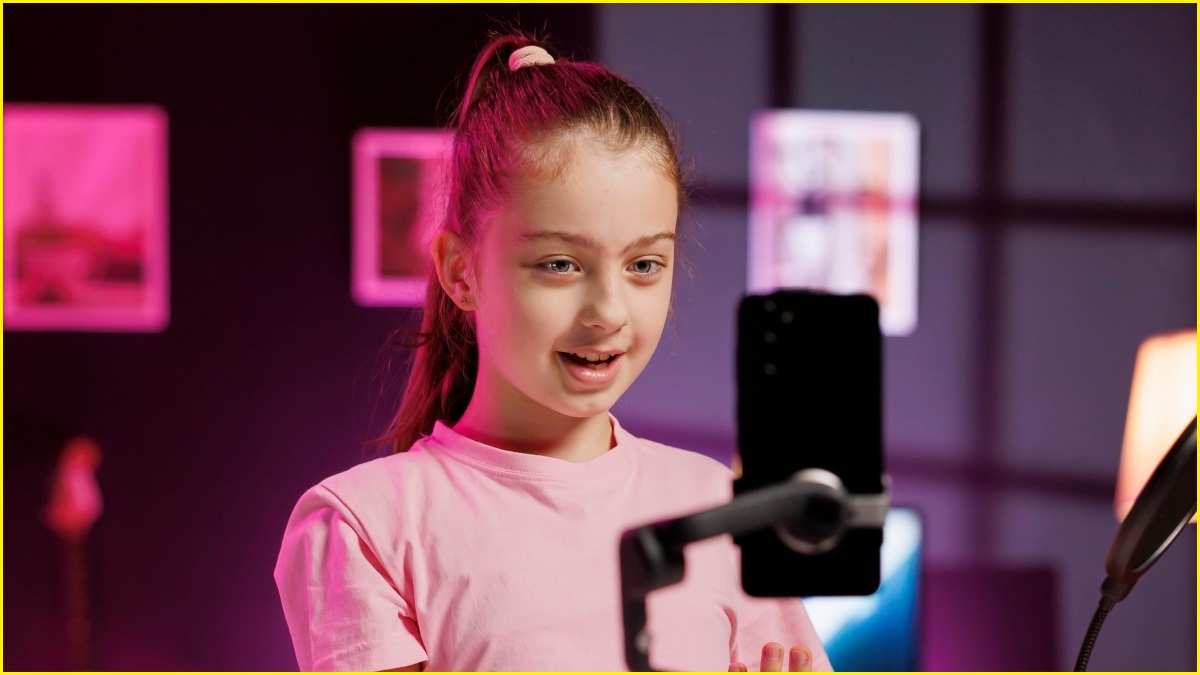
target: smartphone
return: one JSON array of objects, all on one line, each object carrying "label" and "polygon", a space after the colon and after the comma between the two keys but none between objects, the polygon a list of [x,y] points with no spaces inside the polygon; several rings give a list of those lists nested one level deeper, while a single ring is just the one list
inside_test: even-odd
[{"label": "smartphone", "polygon": [[[791,290],[743,297],[738,309],[737,357],[737,439],[743,475],[734,484],[735,495],[784,481],[803,468],[817,467],[836,474],[851,495],[881,494],[884,490],[882,432],[882,348],[878,303],[870,296]],[[819,554],[800,554],[784,544],[773,528],[734,538],[741,549],[743,589],[751,596],[785,597],[871,594],[879,588],[882,527],[847,529],[835,548]]]}]

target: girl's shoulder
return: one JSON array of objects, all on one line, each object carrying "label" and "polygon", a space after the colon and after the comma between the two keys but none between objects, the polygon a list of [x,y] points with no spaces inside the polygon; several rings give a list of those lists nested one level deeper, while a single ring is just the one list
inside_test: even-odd
[{"label": "girl's shoulder", "polygon": [[695,477],[721,481],[729,481],[733,475],[732,471],[728,466],[709,456],[695,451],[679,448],[629,434],[627,436],[637,454],[650,466],[658,470],[669,470],[677,474],[681,472]]},{"label": "girl's shoulder", "polygon": [[436,469],[438,462],[427,452],[423,451],[423,439],[415,444],[409,451],[367,460],[322,480],[309,491],[324,494],[348,505],[394,500],[397,495],[412,496],[413,491],[422,491],[428,484],[428,474]]}]

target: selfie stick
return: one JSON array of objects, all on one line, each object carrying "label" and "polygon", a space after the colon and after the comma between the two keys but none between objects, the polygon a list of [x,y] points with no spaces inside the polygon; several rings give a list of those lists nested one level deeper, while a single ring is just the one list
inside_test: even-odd
[{"label": "selfie stick", "polygon": [[619,547],[626,661],[632,671],[641,672],[653,671],[649,658],[651,638],[647,630],[646,597],[652,591],[678,583],[683,579],[685,570],[683,550],[686,545],[721,535],[739,536],[773,526],[784,544],[802,554],[814,555],[834,547],[848,528],[882,528],[888,508],[888,492],[861,495],[849,494],[837,475],[823,469],[809,468],[796,473],[790,480],[740,495],[727,504],[696,513],[628,530],[623,535]]}]

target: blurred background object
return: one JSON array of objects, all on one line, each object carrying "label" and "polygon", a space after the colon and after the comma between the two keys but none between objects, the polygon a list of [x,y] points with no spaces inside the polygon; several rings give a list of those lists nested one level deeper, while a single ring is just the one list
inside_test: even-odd
[{"label": "blurred background object", "polygon": [[69,440],[60,452],[51,487],[49,501],[43,514],[43,523],[60,538],[61,558],[61,583],[70,669],[78,671],[91,670],[93,649],[90,613],[91,593],[88,575],[88,535],[103,511],[103,501],[95,474],[103,458],[98,442],[88,436],[75,436]]},{"label": "blurred background object", "polygon": [[1114,506],[1118,519],[1123,520],[1148,479],[1179,434],[1197,413],[1197,335],[1195,330],[1182,330],[1151,336],[1138,349],[1122,448]]}]

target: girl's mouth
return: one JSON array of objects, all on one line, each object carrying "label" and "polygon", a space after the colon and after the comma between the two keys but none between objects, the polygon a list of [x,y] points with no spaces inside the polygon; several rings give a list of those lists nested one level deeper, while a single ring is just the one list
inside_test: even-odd
[{"label": "girl's mouth", "polygon": [[610,354],[606,355],[560,352],[560,355],[570,362],[595,370],[604,370],[616,360],[620,355],[618,354]]},{"label": "girl's mouth", "polygon": [[620,370],[623,354],[600,354],[592,353],[586,354],[563,352],[557,352],[558,359],[571,379],[585,390],[599,390],[607,387],[616,377]]}]

